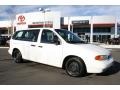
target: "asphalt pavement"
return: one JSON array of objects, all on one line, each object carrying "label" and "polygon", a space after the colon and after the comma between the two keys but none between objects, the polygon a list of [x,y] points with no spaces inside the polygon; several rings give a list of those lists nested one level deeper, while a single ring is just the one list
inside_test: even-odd
[{"label": "asphalt pavement", "polygon": [[45,65],[38,63],[27,61],[23,63],[18,64],[13,62],[12,58],[11,57],[8,53],[8,48],[0,48],[0,85],[120,85],[120,49],[110,49],[115,60],[114,66],[108,69],[105,73],[99,74],[88,74],[84,77],[71,77],[67,75],[65,71],[59,68],[54,67],[46,65]]}]

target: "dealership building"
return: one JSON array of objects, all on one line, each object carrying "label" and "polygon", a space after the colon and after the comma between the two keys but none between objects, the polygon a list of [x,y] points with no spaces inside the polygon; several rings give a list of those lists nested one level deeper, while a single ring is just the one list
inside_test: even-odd
[{"label": "dealership building", "polygon": [[17,14],[15,20],[5,21],[0,21],[0,35],[8,35],[8,36],[12,34],[17,30],[25,30],[29,28],[47,28],[66,29],[73,32],[83,39],[88,41],[89,42],[105,42],[103,41],[110,39],[108,38],[112,38],[119,37],[120,35],[120,26],[118,22],[116,21],[118,21],[115,16],[78,16],[62,17],[60,12],[56,12],[50,11],[52,12],[37,12],[25,13]]}]

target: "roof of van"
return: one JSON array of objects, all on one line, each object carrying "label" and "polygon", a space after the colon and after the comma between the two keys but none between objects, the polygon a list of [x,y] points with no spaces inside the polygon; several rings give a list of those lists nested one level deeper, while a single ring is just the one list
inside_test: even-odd
[{"label": "roof of van", "polygon": [[[42,29],[47,29],[54,30],[54,28],[30,28],[26,29],[20,29],[23,30],[31,30]],[[15,30],[18,31],[20,30]]]}]

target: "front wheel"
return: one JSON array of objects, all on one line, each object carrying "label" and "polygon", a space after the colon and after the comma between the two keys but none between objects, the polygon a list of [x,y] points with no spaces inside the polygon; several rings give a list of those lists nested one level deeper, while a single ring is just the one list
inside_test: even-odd
[{"label": "front wheel", "polygon": [[22,63],[23,61],[22,56],[19,50],[15,50],[13,53],[13,58],[14,62],[18,63]]},{"label": "front wheel", "polygon": [[71,59],[70,57],[66,63],[65,67],[66,69],[66,73],[70,76],[75,77],[84,76],[86,72],[85,64],[84,63],[80,58],[76,57],[72,57]]}]

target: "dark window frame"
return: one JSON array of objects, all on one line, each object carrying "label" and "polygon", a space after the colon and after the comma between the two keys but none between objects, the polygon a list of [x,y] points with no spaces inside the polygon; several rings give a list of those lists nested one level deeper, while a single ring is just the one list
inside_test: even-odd
[{"label": "dark window frame", "polygon": [[[55,42],[54,41],[50,42],[47,42],[47,39],[46,41],[42,41],[43,38],[42,35],[44,31],[48,31],[53,33],[53,35],[58,37],[59,38],[56,34],[52,31],[48,29],[43,29],[41,35],[40,43],[51,44],[55,44]],[[45,38],[46,38],[46,37],[45,36]],[[53,38],[54,38],[54,37],[53,36]],[[60,40],[61,39],[59,39],[59,40]]]},{"label": "dark window frame", "polygon": [[[27,41],[33,42],[37,42],[40,30],[38,29],[33,30],[35,29],[31,30],[22,30],[15,32],[15,33],[12,38],[12,39],[16,40]],[[32,36],[34,37],[35,36],[34,40],[32,37],[31,39],[26,37],[25,38],[25,34],[28,32],[29,34],[29,32],[33,32],[36,31],[36,35]],[[22,32],[23,32],[22,36],[18,39],[15,37],[19,34],[18,33]],[[35,34],[35,33],[34,32],[34,34]]]}]

